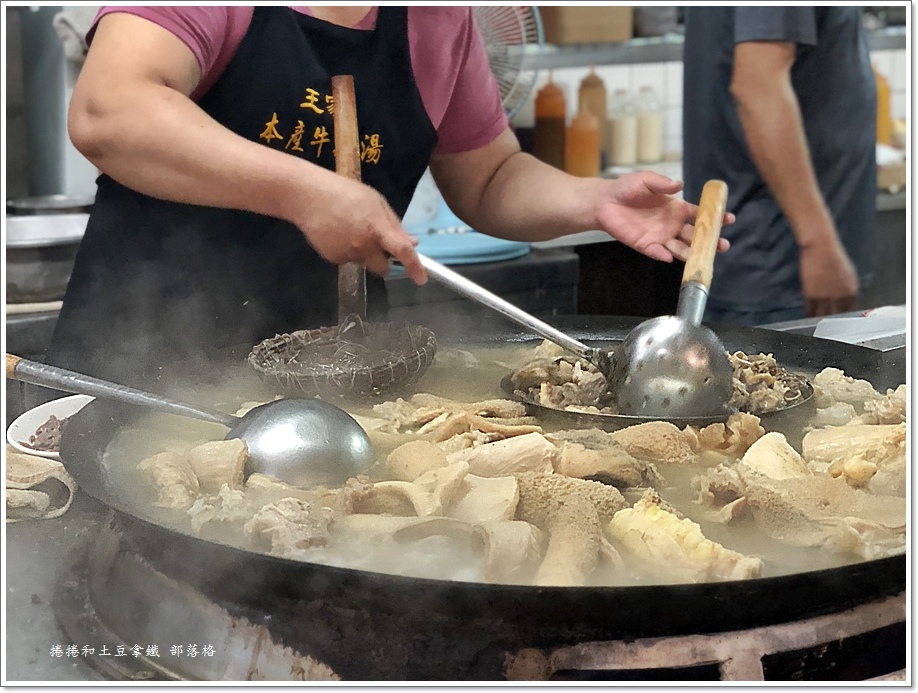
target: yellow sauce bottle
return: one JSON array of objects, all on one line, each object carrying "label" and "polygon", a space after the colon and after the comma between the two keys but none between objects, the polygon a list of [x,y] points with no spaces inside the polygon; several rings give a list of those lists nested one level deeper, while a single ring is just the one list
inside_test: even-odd
[{"label": "yellow sauce bottle", "polygon": [[877,143],[889,145],[892,145],[893,122],[891,114],[891,89],[888,81],[882,74],[878,72],[875,65],[873,67],[877,92]]},{"label": "yellow sauce bottle", "polygon": [[563,170],[564,168],[566,129],[566,102],[562,89],[552,82],[550,75],[549,83],[538,92],[535,104],[535,124],[533,138],[533,154],[542,161]]}]

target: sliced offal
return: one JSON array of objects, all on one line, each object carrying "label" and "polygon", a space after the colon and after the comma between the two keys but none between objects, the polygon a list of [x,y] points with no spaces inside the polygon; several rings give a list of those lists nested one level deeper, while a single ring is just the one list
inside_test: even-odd
[{"label": "sliced offal", "polygon": [[698,582],[717,580],[738,580],[761,576],[764,565],[760,558],[743,555],[705,537],[699,525],[687,518],[681,519],[661,506],[659,497],[654,491],[648,491],[633,507],[620,510],[605,526],[605,531],[613,541],[617,542],[638,558],[661,567],[673,576]]}]

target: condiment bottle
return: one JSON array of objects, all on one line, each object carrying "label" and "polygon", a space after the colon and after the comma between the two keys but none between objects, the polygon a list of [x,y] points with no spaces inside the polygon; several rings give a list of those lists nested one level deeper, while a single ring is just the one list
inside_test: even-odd
[{"label": "condiment bottle", "polygon": [[573,119],[567,132],[566,145],[565,171],[572,175],[583,177],[596,177],[600,176],[601,149],[600,120],[590,112],[585,97],[581,96],[578,114]]},{"label": "condiment bottle", "polygon": [[[590,73],[580,82],[579,97],[579,103],[585,103],[588,111],[597,118],[601,135],[601,150],[604,150],[607,138],[605,134],[607,107],[607,94],[605,86],[601,78],[595,73],[595,69],[591,66]],[[602,151],[601,158],[608,158],[608,152]]]},{"label": "condiment bottle", "polygon": [[633,166],[637,160],[637,120],[634,105],[626,89],[616,89],[612,96],[607,126],[608,140],[607,147],[610,163],[615,166]]},{"label": "condiment bottle", "polygon": [[549,75],[549,83],[538,92],[535,104],[535,123],[533,143],[533,154],[542,161],[563,170],[564,166],[566,130],[566,102],[562,89],[553,83]]},{"label": "condiment bottle", "polygon": [[649,86],[640,87],[638,98],[637,135],[638,144],[637,149],[637,158],[640,163],[655,163],[661,161],[663,152],[662,131],[662,116],[656,94],[653,88]]},{"label": "condiment bottle", "polygon": [[893,122],[891,114],[891,89],[888,81],[882,74],[878,72],[874,64],[873,68],[876,85],[877,97],[877,108],[876,143],[890,145],[892,144]]}]

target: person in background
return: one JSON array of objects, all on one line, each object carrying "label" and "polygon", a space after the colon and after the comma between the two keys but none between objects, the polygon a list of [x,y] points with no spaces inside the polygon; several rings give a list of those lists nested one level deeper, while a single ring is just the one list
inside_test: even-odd
[{"label": "person in background", "polygon": [[[67,125],[75,147],[100,169],[96,199],[47,356],[51,364],[127,383],[156,381],[171,364],[207,364],[210,355],[242,345],[243,349],[278,333],[337,324],[337,264],[357,261],[372,271],[367,280],[370,319],[385,319],[384,275],[394,257],[417,284],[427,280],[411,239],[399,221],[428,165],[450,208],[477,230],[509,239],[536,241],[598,228],[661,262],[686,257],[696,207],[676,197],[682,183],[647,171],[614,181],[571,177],[522,153],[509,127],[483,44],[469,7],[372,7],[193,6],[103,7],[87,37],[89,49],[71,99]],[[363,183],[335,175],[332,75],[354,76]]]},{"label": "person in background", "polygon": [[749,6],[686,7],[685,12],[684,76],[684,170],[686,199],[696,199],[706,179],[722,178],[730,187],[727,209],[736,214],[737,223],[723,229],[722,235],[731,241],[732,251],[717,257],[705,321],[724,324],[759,325],[853,310],[857,293],[871,279],[876,211],[876,100],[875,85],[859,7]]}]

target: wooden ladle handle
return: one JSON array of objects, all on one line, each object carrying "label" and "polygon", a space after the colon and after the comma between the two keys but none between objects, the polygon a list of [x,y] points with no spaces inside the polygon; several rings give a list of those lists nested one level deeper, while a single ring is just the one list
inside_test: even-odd
[{"label": "wooden ladle handle", "polygon": [[682,284],[692,281],[698,282],[709,290],[712,281],[714,260],[716,253],[727,202],[728,190],[726,183],[720,180],[710,180],[704,185],[694,225],[695,229],[689,256],[686,261],[682,280]]},{"label": "wooden ladle handle", "polygon": [[6,352],[6,377],[9,379],[16,379],[15,376],[16,369],[20,361],[21,361],[21,357],[15,356]]}]

